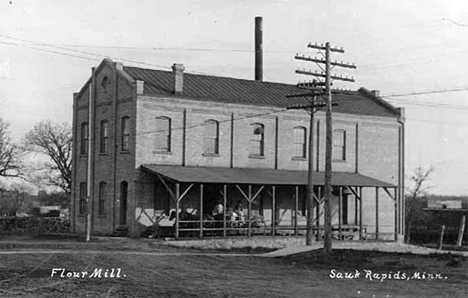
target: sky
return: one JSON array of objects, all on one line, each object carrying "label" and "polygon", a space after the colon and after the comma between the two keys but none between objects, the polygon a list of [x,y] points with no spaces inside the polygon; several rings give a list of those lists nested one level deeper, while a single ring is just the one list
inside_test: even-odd
[{"label": "sky", "polygon": [[315,65],[293,59],[296,53],[317,56],[316,52],[306,47],[308,43],[326,43],[345,49],[345,54],[334,54],[333,59],[353,63],[357,66],[357,70],[335,69],[336,73],[355,77],[356,83],[336,82],[335,87],[357,90],[360,86],[372,90],[380,90],[380,94],[392,104],[406,109],[406,173],[408,177],[416,167],[435,168],[429,182],[431,194],[468,195],[468,78],[465,74],[468,69],[468,3],[463,0],[440,1],[430,0],[395,0],[391,1],[357,0],[340,1],[332,0],[297,1],[261,0],[250,1],[230,0],[193,0],[125,1],[96,0],[64,1],[56,0],[40,1],[0,0],[0,117],[11,124],[10,131],[15,140],[19,141],[37,122],[49,119],[55,122],[72,122],[72,93],[78,91],[90,76],[91,68],[107,57],[131,66],[169,70],[172,63],[184,63],[187,72],[250,79],[254,78],[254,16],[263,16],[264,81],[294,83],[310,79],[294,73],[296,69],[318,69]]}]

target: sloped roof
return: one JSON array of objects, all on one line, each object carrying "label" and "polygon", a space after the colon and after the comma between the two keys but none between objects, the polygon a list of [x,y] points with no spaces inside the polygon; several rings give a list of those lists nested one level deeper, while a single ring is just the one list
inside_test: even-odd
[{"label": "sloped roof", "polygon": [[[124,71],[134,79],[144,81],[144,95],[174,96],[178,98],[184,98],[203,101],[221,102],[241,104],[269,106],[285,108],[297,105],[304,105],[308,103],[306,97],[286,98],[287,95],[307,93],[307,91],[298,88],[294,85],[223,77],[184,73],[183,93],[174,95],[174,74],[169,71],[156,70],[133,67],[124,67]],[[387,102],[379,98],[374,97],[368,90],[362,88],[357,91],[335,92],[333,99],[338,105],[333,108],[333,112],[388,117],[398,117],[399,113],[397,109]]]},{"label": "sloped roof", "polygon": [[[294,171],[267,169],[249,168],[232,168],[210,167],[188,167],[168,165],[144,164],[141,168],[152,173],[161,175],[178,182],[193,183],[247,184],[268,185],[308,185],[308,171]],[[333,172],[332,177],[332,185],[337,186],[387,187],[396,187],[396,186],[367,176],[356,173],[342,172]],[[324,172],[313,172],[314,185],[324,186]]]}]

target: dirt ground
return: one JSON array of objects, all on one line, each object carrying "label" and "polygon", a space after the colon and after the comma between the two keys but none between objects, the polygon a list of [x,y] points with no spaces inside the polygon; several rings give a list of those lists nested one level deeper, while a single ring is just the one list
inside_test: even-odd
[{"label": "dirt ground", "polygon": [[[260,250],[244,250],[239,257],[234,250],[231,255],[220,255],[218,251],[205,251],[206,255],[188,255],[201,250],[171,248],[156,242],[123,240],[123,244],[119,242],[92,242],[91,248],[100,252],[69,253],[63,251],[56,253],[0,254],[0,296],[5,297],[270,297],[414,297],[468,297],[468,260],[462,256],[444,255],[418,255],[349,250],[335,250],[331,257],[325,258],[320,250],[279,258],[258,257]],[[56,270],[52,278],[53,268],[66,270],[63,274],[88,271],[87,277],[60,277],[62,271]],[[121,269],[121,277],[108,278],[104,277],[105,269]],[[127,254],[105,253],[111,249],[115,251],[119,246],[123,246]],[[162,253],[158,255],[131,254],[132,250]],[[0,240],[0,251],[21,249],[18,241],[15,247],[3,247]],[[96,269],[102,268],[101,278],[88,276]],[[62,245],[69,248],[84,245],[71,241]],[[338,278],[345,272],[353,273],[347,278]]]}]

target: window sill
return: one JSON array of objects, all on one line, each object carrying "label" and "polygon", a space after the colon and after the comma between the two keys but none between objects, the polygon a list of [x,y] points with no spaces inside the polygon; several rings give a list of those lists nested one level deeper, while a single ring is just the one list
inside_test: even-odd
[{"label": "window sill", "polygon": [[216,153],[203,153],[202,156],[207,157],[219,157],[220,155]]},{"label": "window sill", "polygon": [[153,154],[168,155],[172,155],[172,152],[170,151],[153,151]]},{"label": "window sill", "polygon": [[292,157],[292,160],[297,161],[307,161],[307,158],[303,157]]},{"label": "window sill", "polygon": [[106,152],[101,152],[103,153],[99,153],[99,156],[106,156],[110,155]]},{"label": "window sill", "polygon": [[127,151],[120,151],[119,154],[130,154],[130,151],[126,150]]},{"label": "window sill", "polygon": [[332,161],[332,162],[337,163],[344,163],[348,162],[345,160],[335,159],[333,160]]},{"label": "window sill", "polygon": [[265,159],[265,156],[259,155],[250,155],[247,157],[254,159]]},{"label": "window sill", "polygon": [[81,217],[87,217],[87,214],[79,214],[76,216]]},{"label": "window sill", "polygon": [[99,215],[98,214],[98,218],[107,218],[107,215],[103,214]]},{"label": "window sill", "polygon": [[78,157],[83,158],[87,158],[88,156],[88,154],[80,154],[80,156]]}]

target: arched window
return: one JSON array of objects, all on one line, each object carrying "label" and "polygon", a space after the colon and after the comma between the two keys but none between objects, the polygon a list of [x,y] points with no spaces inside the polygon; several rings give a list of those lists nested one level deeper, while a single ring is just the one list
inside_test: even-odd
[{"label": "arched window", "polygon": [[345,161],[346,159],[346,131],[342,129],[338,129],[333,131],[333,151],[332,155],[334,160],[341,161]]},{"label": "arched window", "polygon": [[294,127],[294,151],[295,157],[306,158],[307,149],[306,148],[307,129],[304,127]]},{"label": "arched window", "polygon": [[251,137],[250,144],[250,155],[255,156],[264,156],[264,125],[260,123],[253,123],[252,125],[253,129],[253,133]]},{"label": "arched window", "polygon": [[83,122],[81,125],[81,141],[80,152],[83,156],[84,155],[88,153],[89,135],[89,127],[87,122]]},{"label": "arched window", "polygon": [[206,122],[205,120],[204,131],[204,153],[209,154],[219,154],[219,124],[217,121],[213,120],[207,120]]},{"label": "arched window", "polygon": [[79,214],[82,215],[86,213],[87,211],[87,187],[86,182],[82,182],[79,186]]},{"label": "arched window", "polygon": [[130,134],[129,119],[131,119],[127,116],[123,116],[121,122],[121,129],[122,133],[121,138],[121,151],[127,151],[129,150]]},{"label": "arched window", "polygon": [[106,92],[108,88],[109,82],[109,80],[107,76],[106,76],[102,79],[101,84],[102,89],[103,87],[104,92]]},{"label": "arched window", "polygon": [[157,117],[156,120],[155,131],[156,141],[155,150],[159,152],[170,152],[171,150],[171,118],[163,116],[164,117]]},{"label": "arched window", "polygon": [[106,189],[107,187],[106,182],[102,182],[102,180],[99,184],[99,197],[98,214],[101,215],[105,215],[105,211],[106,193]]},{"label": "arched window", "polygon": [[108,141],[109,135],[108,126],[108,122],[107,120],[103,120],[101,121],[100,134],[100,153],[107,153],[108,151]]}]

